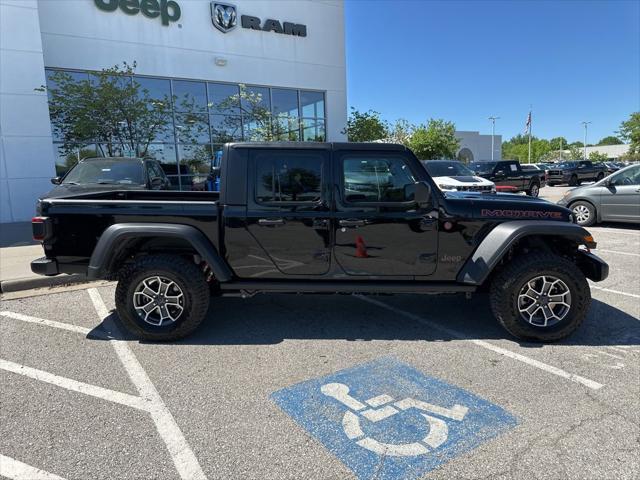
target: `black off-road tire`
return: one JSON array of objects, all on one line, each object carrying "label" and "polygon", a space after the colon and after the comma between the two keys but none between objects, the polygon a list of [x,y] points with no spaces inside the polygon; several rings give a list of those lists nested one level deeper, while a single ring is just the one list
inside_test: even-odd
[{"label": "black off-road tire", "polygon": [[[573,213],[576,218],[576,223],[583,227],[588,227],[594,225],[597,221],[597,214],[596,209],[592,203],[585,201],[577,201],[571,204],[567,207],[572,210]],[[577,213],[573,211],[577,207],[582,207],[588,211],[588,219],[584,221],[579,221]]]},{"label": "black off-road tire", "polygon": [[[490,301],[492,310],[497,320],[509,333],[518,338],[526,341],[543,342],[552,342],[560,340],[570,335],[581,325],[587,314],[591,301],[590,287],[582,271],[571,261],[558,255],[546,253],[532,253],[513,260],[501,271],[493,279],[490,290]],[[523,319],[518,310],[517,303],[520,290],[529,280],[542,275],[551,275],[561,280],[568,286],[571,296],[571,306],[569,311],[559,323],[548,327],[534,326]]]},{"label": "black off-road tire", "polygon": [[539,192],[540,186],[537,182],[533,182],[525,193],[529,196],[536,198],[539,196]]},{"label": "black off-road tire", "polygon": [[578,178],[576,174],[572,175],[568,184],[570,186],[578,186],[580,182],[579,183]]},{"label": "black off-road tire", "polygon": [[[151,255],[140,258],[132,264],[124,268],[120,273],[115,295],[116,308],[120,322],[125,329],[138,339],[154,341],[173,341],[187,336],[194,332],[206,317],[210,299],[210,290],[203,274],[197,265],[179,256],[171,255]],[[133,305],[134,292],[139,283],[146,278],[156,275],[167,278],[175,282],[180,288],[184,295],[184,310],[174,323],[161,326],[155,326],[147,323],[139,317]]]}]

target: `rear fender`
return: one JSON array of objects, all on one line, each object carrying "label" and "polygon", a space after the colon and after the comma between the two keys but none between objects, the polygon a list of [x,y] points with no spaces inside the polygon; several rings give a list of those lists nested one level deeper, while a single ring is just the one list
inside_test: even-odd
[{"label": "rear fender", "polygon": [[189,225],[150,223],[128,223],[126,224],[114,224],[107,228],[100,238],[94,250],[90,260],[87,275],[89,279],[95,279],[108,278],[119,267],[113,263],[121,251],[123,245],[129,245],[131,241],[162,237],[167,238],[173,238],[185,241],[209,264],[216,278],[220,282],[231,281],[232,273],[228,266],[220,256],[215,248],[202,232]]},{"label": "rear fender", "polygon": [[503,258],[514,244],[528,236],[540,236],[561,237],[578,244],[585,245],[590,248],[595,248],[595,243],[587,230],[575,224],[552,221],[509,221],[501,224],[494,228],[482,241],[457,275],[457,281],[463,283],[471,285],[481,285]]}]

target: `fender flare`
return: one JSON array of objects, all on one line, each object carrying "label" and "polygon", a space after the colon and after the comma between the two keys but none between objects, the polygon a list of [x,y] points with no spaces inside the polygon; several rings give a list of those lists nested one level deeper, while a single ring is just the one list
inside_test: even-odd
[{"label": "fender flare", "polygon": [[213,244],[208,240],[204,234],[193,226],[177,224],[147,223],[127,223],[125,224],[115,224],[108,227],[101,236],[92,254],[89,264],[87,273],[88,279],[96,279],[107,278],[111,273],[111,260],[118,251],[120,246],[124,244],[129,240],[134,239],[153,237],[177,238],[188,242],[196,251],[210,266],[218,282],[226,282],[231,280],[233,275],[228,266],[220,256]]},{"label": "fender flare", "polygon": [[596,247],[593,243],[588,245],[584,238],[590,236],[589,232],[584,228],[572,223],[568,223],[553,221],[509,221],[496,226],[482,241],[457,275],[457,282],[473,285],[481,285],[508,251],[513,244],[525,237],[535,235],[561,237],[575,241],[580,244],[584,244],[591,248]]}]

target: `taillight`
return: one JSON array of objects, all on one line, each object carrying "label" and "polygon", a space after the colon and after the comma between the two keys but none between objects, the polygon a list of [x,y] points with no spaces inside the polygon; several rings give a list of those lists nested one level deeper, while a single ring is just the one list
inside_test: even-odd
[{"label": "taillight", "polygon": [[50,219],[47,217],[42,217],[38,216],[32,218],[32,235],[34,240],[38,241],[42,241],[46,240],[50,232]]}]

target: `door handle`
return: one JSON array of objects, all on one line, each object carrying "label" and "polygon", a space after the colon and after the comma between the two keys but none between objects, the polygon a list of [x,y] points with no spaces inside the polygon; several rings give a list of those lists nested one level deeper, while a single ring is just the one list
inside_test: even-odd
[{"label": "door handle", "polygon": [[366,224],[365,220],[351,219],[342,219],[344,220],[339,220],[339,226],[344,227],[352,228],[354,227],[365,226]]},{"label": "door handle", "polygon": [[283,218],[279,218],[267,219],[263,218],[258,220],[258,224],[261,226],[280,226],[285,224],[285,222]]}]

